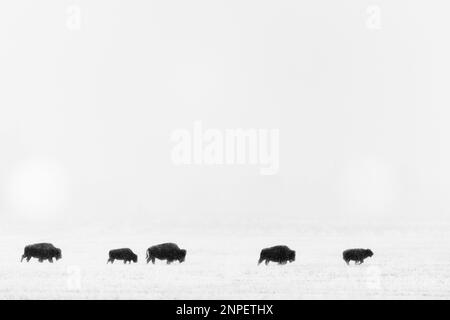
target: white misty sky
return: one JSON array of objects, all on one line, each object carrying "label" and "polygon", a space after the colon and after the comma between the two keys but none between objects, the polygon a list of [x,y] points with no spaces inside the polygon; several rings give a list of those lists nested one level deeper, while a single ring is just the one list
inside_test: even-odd
[{"label": "white misty sky", "polygon": [[[49,1],[18,0],[0,2],[0,219],[6,223],[29,221],[74,221],[86,219],[97,222],[130,219],[145,224],[160,216],[170,219],[231,216],[240,217],[294,217],[319,220],[392,219],[442,219],[449,222],[450,199],[449,94],[450,59],[448,5],[446,1],[285,1],[180,1],[127,1],[97,0]],[[197,119],[207,128],[256,128],[280,130],[280,171],[274,176],[261,176],[257,166],[174,166],[170,159],[172,131],[182,128],[190,130]],[[377,5],[381,10],[381,29],[373,30],[366,26],[369,5]],[[72,6],[81,10],[81,30],[70,30],[67,25]]]}]

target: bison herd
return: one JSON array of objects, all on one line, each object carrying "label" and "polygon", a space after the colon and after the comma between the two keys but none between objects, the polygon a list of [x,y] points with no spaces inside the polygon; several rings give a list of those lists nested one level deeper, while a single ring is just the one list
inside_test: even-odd
[{"label": "bison herd", "polygon": [[[156,259],[161,260],[166,260],[167,264],[177,261],[181,263],[185,261],[187,250],[179,248],[177,244],[173,243],[165,243],[149,247],[146,252],[146,262],[154,264]],[[36,244],[28,245],[24,248],[24,252],[21,259],[21,263],[25,258],[28,263],[31,258],[36,258],[40,262],[47,260],[52,263],[54,259],[58,260],[62,258],[61,249],[57,248],[50,243],[38,243]],[[261,249],[258,265],[263,262],[267,265],[270,261],[280,264],[284,264],[294,262],[296,257],[296,252],[288,247],[283,245]],[[114,249],[109,251],[109,257],[106,263],[114,263],[115,260],[121,260],[124,264],[133,262],[138,263],[138,256],[130,248],[122,248],[120,249]],[[348,265],[351,260],[358,264],[362,264],[366,258],[373,256],[373,252],[369,249],[363,249],[362,248],[345,250],[342,255],[344,260]]]}]

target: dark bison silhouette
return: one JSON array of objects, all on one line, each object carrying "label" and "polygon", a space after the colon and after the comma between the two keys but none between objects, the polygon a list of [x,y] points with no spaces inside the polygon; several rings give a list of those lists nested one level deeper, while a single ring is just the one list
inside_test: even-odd
[{"label": "dark bison silhouette", "polygon": [[156,259],[163,260],[167,260],[167,265],[176,260],[177,260],[181,263],[185,261],[187,251],[184,249],[180,249],[177,244],[173,243],[165,243],[153,246],[147,249],[146,259],[148,264],[151,260],[154,265]]},{"label": "dark bison silhouette", "polygon": [[348,265],[350,261],[355,261],[355,264],[362,264],[366,258],[371,257],[373,256],[373,252],[369,249],[366,249],[358,248],[356,249],[350,249],[343,251],[343,258],[344,260],[347,264]]},{"label": "dark bison silhouette", "polygon": [[22,256],[21,263],[25,257],[27,262],[29,262],[31,258],[37,258],[40,262],[44,262],[42,261],[47,260],[53,264],[53,257],[57,260],[62,259],[61,249],[55,247],[50,243],[38,243],[36,244],[28,245],[24,248],[24,252]]},{"label": "dark bison silhouette", "polygon": [[128,261],[131,265],[131,261],[132,261],[137,264],[138,258],[138,257],[131,249],[127,248],[123,248],[119,249],[114,249],[109,251],[109,258],[107,262],[107,263],[111,262],[112,264],[116,260],[123,260],[125,265]]},{"label": "dark bison silhouette", "polygon": [[290,249],[286,246],[282,245],[278,246],[276,246],[268,248],[262,249],[260,255],[259,262],[258,260],[258,265],[264,261],[265,261],[266,266],[270,261],[276,262],[280,264],[286,264],[288,261],[291,262],[295,261],[295,251]]}]

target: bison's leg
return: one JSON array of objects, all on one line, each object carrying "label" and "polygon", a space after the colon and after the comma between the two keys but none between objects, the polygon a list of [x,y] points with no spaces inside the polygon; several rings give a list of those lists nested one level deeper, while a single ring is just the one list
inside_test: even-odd
[{"label": "bison's leg", "polygon": [[48,261],[51,263],[53,263],[53,258],[51,257],[47,259],[49,260]]},{"label": "bison's leg", "polygon": [[152,260],[152,264],[155,264],[155,257],[153,257]]},{"label": "bison's leg", "polygon": [[268,265],[269,264],[269,260],[267,258],[265,261],[265,265]]},{"label": "bison's leg", "polygon": [[168,259],[167,258],[167,262],[166,262],[168,265],[171,264],[172,260]]},{"label": "bison's leg", "polygon": [[22,254],[21,263],[25,257],[26,259],[25,253],[23,256]]},{"label": "bison's leg", "polygon": [[263,260],[261,257],[258,262],[258,266],[259,265],[263,262]]},{"label": "bison's leg", "polygon": [[29,262],[31,258],[31,256],[28,256],[26,259],[27,262]]},{"label": "bison's leg", "polygon": [[127,260],[124,260],[124,264],[126,264]]},{"label": "bison's leg", "polygon": [[107,263],[111,262],[112,265],[114,262],[114,258],[109,258],[107,262]]},{"label": "bison's leg", "polygon": [[43,259],[41,258],[39,258],[39,262],[42,263],[43,261]]}]

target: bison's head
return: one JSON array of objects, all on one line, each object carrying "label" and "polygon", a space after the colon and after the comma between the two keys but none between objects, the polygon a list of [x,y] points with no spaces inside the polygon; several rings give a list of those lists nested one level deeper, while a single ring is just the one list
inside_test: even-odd
[{"label": "bison's head", "polygon": [[137,263],[138,259],[138,256],[135,254],[133,254],[132,261],[135,263]]},{"label": "bison's head", "polygon": [[366,254],[368,257],[372,257],[373,256],[373,252],[369,249],[366,249]]},{"label": "bison's head", "polygon": [[288,258],[289,262],[294,262],[295,260],[295,256],[296,254],[294,250],[291,250],[288,255]]},{"label": "bison's head", "polygon": [[57,248],[55,250],[56,255],[55,256],[56,260],[58,260],[62,258],[62,256],[61,249]]},{"label": "bison's head", "polygon": [[186,255],[187,251],[185,249],[181,249],[179,252],[179,254],[178,259],[180,263],[184,262],[185,260]]}]

